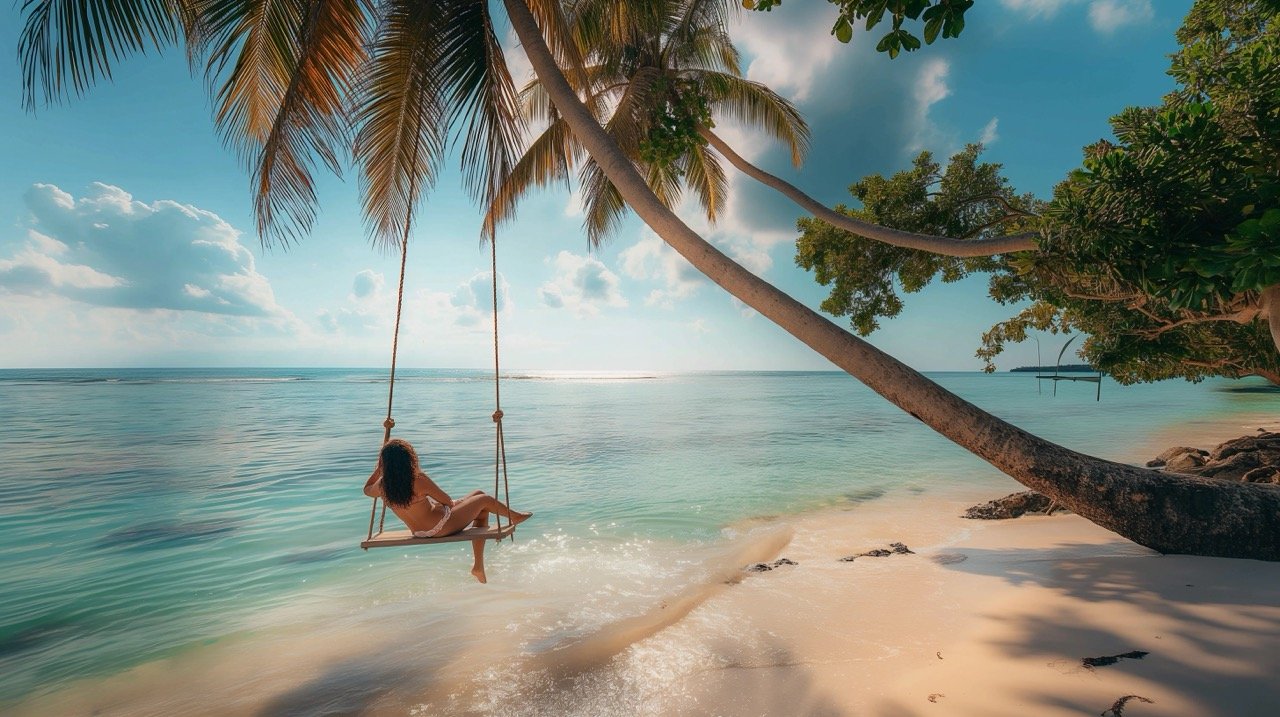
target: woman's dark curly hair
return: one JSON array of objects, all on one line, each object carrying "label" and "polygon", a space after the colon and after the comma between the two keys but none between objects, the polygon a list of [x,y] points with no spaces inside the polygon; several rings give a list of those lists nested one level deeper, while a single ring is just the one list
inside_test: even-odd
[{"label": "woman's dark curly hair", "polygon": [[420,471],[418,457],[415,450],[408,442],[401,439],[391,439],[381,448],[380,458],[382,469],[382,479],[386,502],[394,506],[405,507],[412,501],[414,480]]}]

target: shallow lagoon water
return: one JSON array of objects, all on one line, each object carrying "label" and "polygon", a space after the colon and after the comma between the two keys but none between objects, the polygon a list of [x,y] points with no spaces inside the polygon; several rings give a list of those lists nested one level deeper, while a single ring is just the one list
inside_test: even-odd
[{"label": "shallow lagoon water", "polygon": [[[473,690],[552,679],[523,662],[498,670],[481,657],[486,649],[530,657],[549,653],[708,580],[751,548],[727,548],[734,526],[753,518],[869,501],[906,491],[941,493],[961,487],[1009,488],[1010,481],[841,373],[625,373],[509,371],[502,387],[513,504],[537,512],[513,543],[490,548],[490,585],[479,589],[468,582],[469,547],[359,551],[368,524],[370,504],[358,491],[373,463],[385,408],[385,372],[347,369],[132,370],[0,371],[0,563],[5,578],[0,600],[0,706],[44,703],[60,694],[118,693],[122,706],[132,697],[123,680],[152,695],[168,681],[147,682],[150,669],[207,673],[256,658],[257,687],[238,674],[244,710],[335,712],[385,701],[389,689],[406,709],[424,701],[421,671],[463,671],[450,682]],[[1098,403],[1091,384],[1061,384],[1057,397],[1027,374],[939,373],[930,377],[1004,419],[1075,449],[1117,460],[1141,460],[1152,435],[1180,423],[1252,417],[1277,407],[1280,396],[1250,382],[1166,383],[1125,388],[1106,381]],[[493,488],[492,382],[482,371],[407,371],[397,386],[396,433],[421,448],[426,469],[451,493]],[[289,660],[322,666],[332,693],[278,691]],[[183,706],[160,699],[150,708],[157,713]]]}]

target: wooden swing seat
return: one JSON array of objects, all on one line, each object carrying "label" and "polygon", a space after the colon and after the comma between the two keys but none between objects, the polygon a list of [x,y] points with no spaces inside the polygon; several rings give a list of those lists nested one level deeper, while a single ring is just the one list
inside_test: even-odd
[{"label": "wooden swing seat", "polygon": [[490,526],[485,528],[473,527],[465,529],[461,532],[442,537],[422,538],[414,537],[410,530],[382,531],[361,542],[360,547],[366,550],[370,548],[438,544],[477,540],[501,540],[513,534],[516,527],[508,523],[499,528]]}]

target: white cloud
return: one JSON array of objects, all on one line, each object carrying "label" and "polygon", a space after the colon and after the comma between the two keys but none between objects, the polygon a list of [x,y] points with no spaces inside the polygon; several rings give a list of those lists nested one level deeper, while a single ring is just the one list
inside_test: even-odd
[{"label": "white cloud", "polygon": [[578,255],[568,251],[562,251],[554,258],[547,261],[557,270],[554,278],[540,287],[538,293],[543,304],[550,308],[568,308],[580,317],[597,314],[602,307],[624,308],[628,303],[621,293],[621,282],[618,276],[594,257]]},{"label": "white cloud", "polygon": [[945,59],[933,58],[924,63],[917,80],[913,94],[914,104],[913,114],[910,120],[912,131],[907,150],[912,153],[938,145],[940,140],[940,132],[930,118],[931,107],[951,95],[951,90],[947,82],[951,66]]},{"label": "white cloud", "polygon": [[979,142],[988,148],[999,139],[998,128],[998,117],[993,117],[983,128],[980,135]]},{"label": "white cloud", "polygon": [[[458,338],[475,330],[490,328],[493,302],[490,272],[480,272],[448,291],[433,291],[425,288],[406,295],[402,312],[401,337],[428,336],[438,339],[447,334],[452,338]],[[363,335],[373,332],[390,332],[394,321],[396,305],[396,293],[386,286],[383,275],[366,268],[354,275],[352,291],[347,296],[343,305],[320,312],[316,318],[327,332]],[[507,313],[511,307],[509,283],[500,272],[498,278],[498,304],[500,312]],[[466,330],[454,337],[448,326],[461,327]]]},{"label": "white cloud", "polygon": [[[450,296],[450,305],[456,310],[455,323],[464,326],[478,325],[491,317],[494,305],[492,280],[489,271],[476,274],[466,282],[457,287]],[[509,284],[500,272],[498,278],[497,308],[499,312],[505,312],[509,302]]]},{"label": "white cloud", "polygon": [[1090,25],[1097,33],[1110,34],[1123,25],[1134,24],[1148,21],[1154,17],[1154,10],[1150,0],[1001,0],[1002,5],[1008,9],[1022,14],[1029,18],[1052,18],[1063,8],[1069,5],[1081,5],[1088,1],[1088,16]]},{"label": "white cloud", "polygon": [[376,294],[382,290],[385,282],[384,277],[380,274],[369,269],[365,269],[357,273],[353,281],[352,296],[359,298],[365,298]]},{"label": "white cloud", "polygon": [[657,305],[669,308],[677,301],[694,295],[707,281],[702,274],[646,227],[640,240],[620,253],[621,269],[625,275],[633,279],[659,281],[663,287],[652,290],[644,302],[648,305]]},{"label": "white cloud", "polygon": [[164,199],[146,205],[118,187],[94,182],[88,195],[78,200],[53,185],[36,184],[25,195],[32,226],[23,245],[7,258],[0,258],[0,292],[36,296],[59,296],[89,305],[139,310],[174,310],[207,314],[292,320],[292,315],[277,304],[268,279],[256,271],[253,254],[239,241],[240,233],[213,213]]},{"label": "white cloud", "polygon": [[1002,5],[1011,10],[1025,14],[1031,17],[1051,17],[1057,13],[1059,9],[1066,5],[1078,2],[1081,0],[1000,0]]},{"label": "white cloud", "polygon": [[832,63],[843,46],[829,35],[835,17],[828,3],[798,3],[793,7],[788,5],[785,19],[752,12],[740,13],[738,23],[730,29],[735,43],[752,60],[745,73],[749,79],[760,82],[798,102],[805,100],[811,93],[818,75]]},{"label": "white cloud", "polygon": [[1094,0],[1089,9],[1089,22],[1095,31],[1106,34],[1112,33],[1118,28],[1125,25],[1145,22],[1153,19],[1154,13],[1150,0]]}]

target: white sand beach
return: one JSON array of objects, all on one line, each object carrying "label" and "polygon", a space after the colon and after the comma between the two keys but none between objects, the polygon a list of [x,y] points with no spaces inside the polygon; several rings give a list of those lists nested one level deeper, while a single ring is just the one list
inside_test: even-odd
[{"label": "white sand beach", "polygon": [[[1029,516],[1009,521],[969,521],[955,517],[966,504],[962,499],[949,506],[931,505],[927,528],[874,505],[839,516],[813,516],[796,525],[798,537],[782,553],[800,564],[755,575],[705,607],[734,617],[744,632],[760,635],[765,649],[726,658],[723,668],[690,676],[699,694],[687,714],[1067,715],[1100,714],[1125,695],[1138,695],[1153,702],[1130,701],[1123,710],[1128,715],[1267,715],[1280,703],[1280,649],[1280,565],[1253,561],[1159,555],[1119,538],[1074,515]],[[902,540],[916,553],[838,562],[841,555],[881,546]],[[1080,660],[1138,650],[1149,655],[1089,669]]]}]

